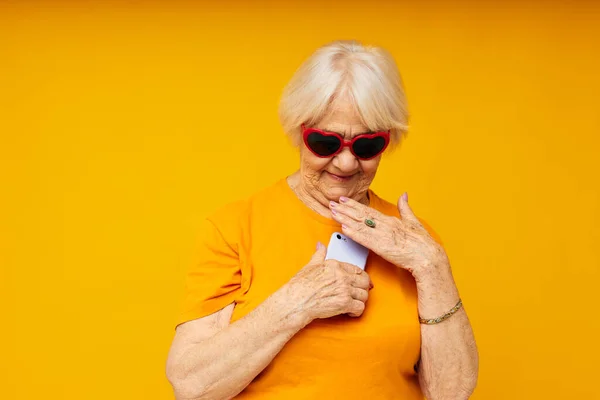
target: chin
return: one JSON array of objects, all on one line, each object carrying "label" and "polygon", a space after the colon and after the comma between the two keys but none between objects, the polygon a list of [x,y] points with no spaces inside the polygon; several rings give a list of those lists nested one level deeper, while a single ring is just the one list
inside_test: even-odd
[{"label": "chin", "polygon": [[345,188],[340,186],[330,186],[326,187],[324,191],[323,191],[327,198],[331,200],[338,201],[339,197],[342,196],[350,197],[350,192],[349,188]]}]

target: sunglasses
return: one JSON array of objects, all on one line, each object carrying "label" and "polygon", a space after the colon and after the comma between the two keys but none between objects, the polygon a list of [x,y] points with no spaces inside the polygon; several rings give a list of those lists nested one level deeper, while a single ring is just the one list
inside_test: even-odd
[{"label": "sunglasses", "polygon": [[361,160],[368,160],[376,157],[382,153],[389,144],[390,136],[390,132],[377,132],[358,135],[350,140],[345,140],[340,134],[332,132],[328,132],[313,128],[307,128],[302,124],[303,135],[303,139],[306,146],[312,153],[321,158],[332,157],[340,153],[344,147],[349,147],[352,154],[357,158]]}]

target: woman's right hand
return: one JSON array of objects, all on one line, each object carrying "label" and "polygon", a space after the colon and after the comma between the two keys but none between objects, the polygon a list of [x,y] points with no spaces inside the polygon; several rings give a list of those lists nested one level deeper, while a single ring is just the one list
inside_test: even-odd
[{"label": "woman's right hand", "polygon": [[354,265],[333,260],[325,260],[326,248],[323,244],[318,243],[317,250],[307,265],[302,268],[287,284],[288,299],[293,307],[300,311],[308,317],[309,321],[319,318],[326,318],[345,313],[353,317],[358,317],[362,315],[368,297],[369,291],[373,286],[368,274],[360,268]]}]

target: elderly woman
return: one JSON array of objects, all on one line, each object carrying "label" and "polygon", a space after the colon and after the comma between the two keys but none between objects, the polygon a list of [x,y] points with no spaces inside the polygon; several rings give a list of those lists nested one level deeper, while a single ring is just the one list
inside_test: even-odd
[{"label": "elderly woman", "polygon": [[[382,48],[366,47],[354,42],[336,42],[318,49],[298,70],[283,93],[280,109],[281,125],[300,149],[300,170],[246,199],[223,207],[204,221],[199,259],[188,274],[184,304],[167,364],[167,375],[178,399],[423,399],[466,399],[474,391],[478,372],[478,356],[472,330],[453,279],[449,261],[436,233],[410,209],[406,192],[395,206],[379,197],[370,188],[384,151],[400,141],[407,128],[407,109],[402,82],[393,58]],[[325,260],[327,242],[337,231],[370,250],[365,269],[335,260]]]}]

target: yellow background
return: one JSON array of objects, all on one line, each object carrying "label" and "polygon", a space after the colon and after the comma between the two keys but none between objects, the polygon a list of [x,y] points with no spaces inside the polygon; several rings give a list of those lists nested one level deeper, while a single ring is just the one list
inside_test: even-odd
[{"label": "yellow background", "polygon": [[600,332],[598,323],[600,142],[600,4],[596,2],[388,2],[375,0],[367,2],[131,2],[127,5],[107,2],[0,2],[0,321],[0,399],[166,399],[172,396],[163,372],[186,267],[195,261],[193,251],[199,221],[218,206],[251,193],[296,169],[298,160],[279,127],[275,110],[281,90],[301,62],[317,47],[332,40],[353,38],[388,48],[396,58],[405,80],[412,114],[411,131],[404,145],[383,161],[373,188],[391,202],[407,190],[414,210],[437,230],[443,239],[476,334],[481,361],[479,386],[473,399],[535,399],[599,398],[597,383]]}]

